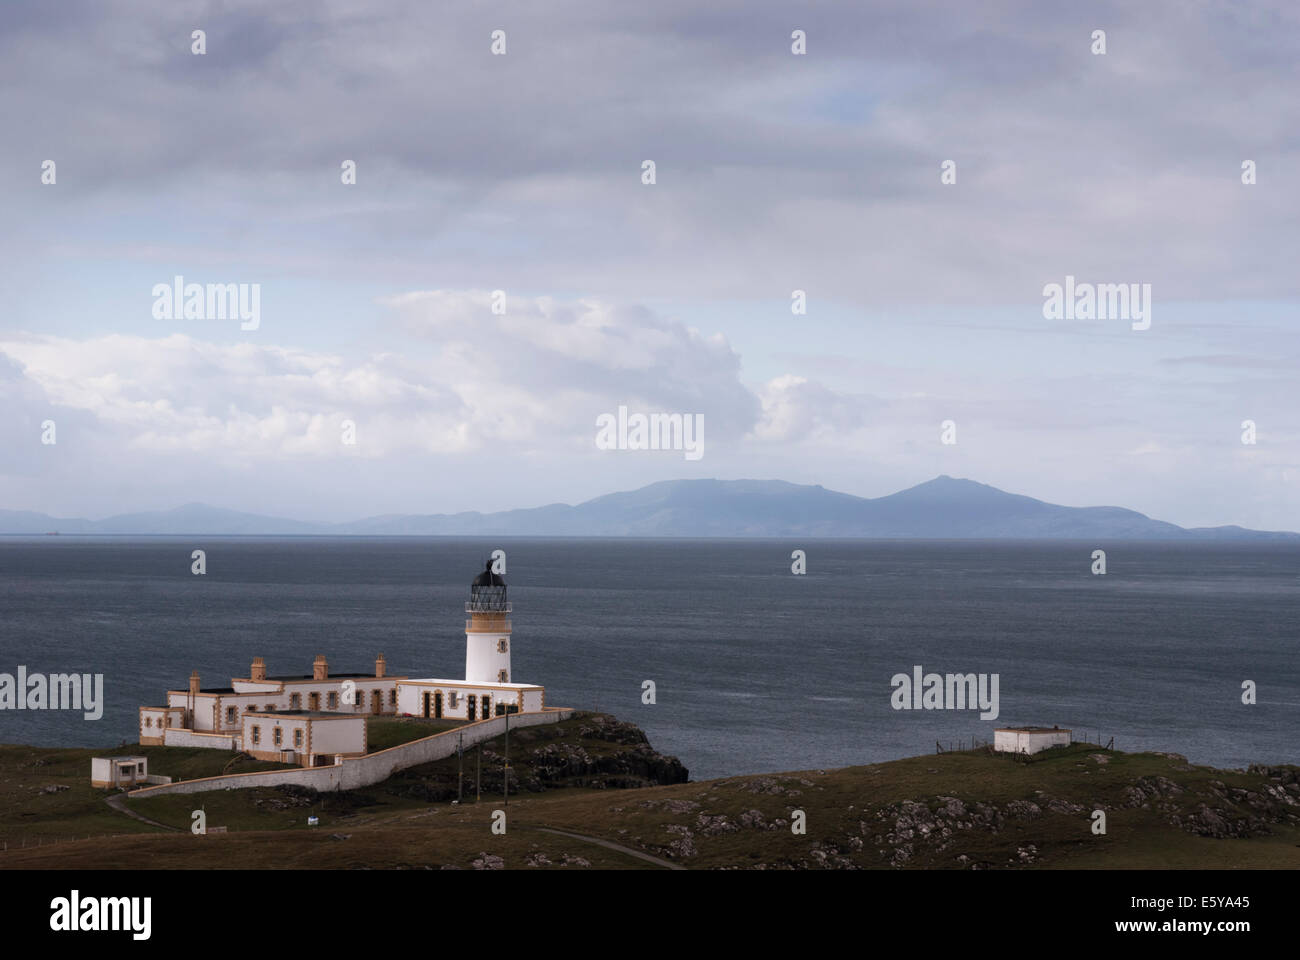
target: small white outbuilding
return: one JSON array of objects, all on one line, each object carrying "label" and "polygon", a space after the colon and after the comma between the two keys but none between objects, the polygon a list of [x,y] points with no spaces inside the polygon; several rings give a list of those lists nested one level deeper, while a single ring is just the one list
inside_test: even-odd
[{"label": "small white outbuilding", "polygon": [[147,765],[147,758],[143,756],[119,756],[115,757],[92,758],[91,784],[95,787],[105,788],[118,787],[131,787],[148,782]]},{"label": "small white outbuilding", "polygon": [[1068,746],[1071,742],[1071,730],[1054,727],[1019,727],[994,729],[994,751],[999,752],[1008,752],[1020,754],[1033,754],[1043,750],[1058,746]]}]

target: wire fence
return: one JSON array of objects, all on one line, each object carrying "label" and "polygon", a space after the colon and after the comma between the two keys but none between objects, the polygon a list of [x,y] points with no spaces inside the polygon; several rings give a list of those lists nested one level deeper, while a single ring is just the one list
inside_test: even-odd
[{"label": "wire fence", "polygon": [[8,837],[0,841],[0,853],[29,849],[45,848],[85,842],[91,840],[97,840],[162,836],[157,833],[142,831],[138,833],[116,834],[92,834],[68,836],[64,835],[25,834],[16,837]]},{"label": "wire fence", "polygon": [[[1050,748],[1031,753],[1009,750],[997,751],[993,741],[973,737],[945,741],[935,740],[936,754],[963,752],[1003,753],[1022,762],[1032,762],[1046,758],[1051,755]],[[1084,745],[1095,745],[1102,750],[1114,750],[1114,738],[1112,735],[1103,745],[1103,734],[1098,730],[1094,735],[1084,731],[1077,736],[1072,732],[1069,746]]]}]

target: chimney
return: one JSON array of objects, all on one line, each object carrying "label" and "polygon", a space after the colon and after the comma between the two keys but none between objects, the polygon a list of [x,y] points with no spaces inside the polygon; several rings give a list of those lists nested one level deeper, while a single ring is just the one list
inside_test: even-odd
[{"label": "chimney", "polygon": [[266,677],[266,671],[263,657],[259,656],[253,659],[250,671],[250,678],[255,681],[265,681]]},{"label": "chimney", "polygon": [[324,655],[317,655],[313,663],[313,680],[323,680],[328,679],[328,666],[327,661]]},{"label": "chimney", "polygon": [[197,694],[200,690],[200,678],[197,670],[193,670],[189,679],[189,694]]},{"label": "chimney", "polygon": [[381,653],[377,658],[375,662],[375,678],[384,678],[386,671],[386,663],[384,655]]}]

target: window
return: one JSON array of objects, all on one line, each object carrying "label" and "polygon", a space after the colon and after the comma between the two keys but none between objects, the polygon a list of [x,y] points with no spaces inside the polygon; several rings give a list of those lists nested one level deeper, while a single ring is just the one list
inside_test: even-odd
[{"label": "window", "polygon": [[137,770],[138,774],[143,775],[145,774],[145,764],[142,763],[137,765]]},{"label": "window", "polygon": [[315,692],[310,693],[308,698],[309,710],[315,711],[319,710],[319,693]]},{"label": "window", "polygon": [[397,706],[397,692],[395,686],[389,693],[389,700],[390,706]]},{"label": "window", "polygon": [[247,712],[254,713],[258,710],[255,704],[249,704],[247,708]]},{"label": "window", "polygon": [[303,731],[300,729],[295,729],[293,741],[295,748],[301,748],[303,741]]},{"label": "window", "polygon": [[273,737],[275,746],[281,746],[283,738],[282,736],[283,730],[278,726],[274,729],[274,733]]},{"label": "window", "polygon": [[153,718],[150,717],[146,718],[146,727],[152,727],[152,719]]},{"label": "window", "polygon": [[327,701],[328,709],[336,709],[338,704],[338,694],[334,691],[330,691],[327,695]]},{"label": "window", "polygon": [[252,741],[255,745],[260,743],[260,726],[254,725],[252,728]]},{"label": "window", "polygon": [[490,715],[489,711],[490,697],[484,694],[481,698],[481,714],[483,718],[487,719]]},{"label": "window", "polygon": [[508,673],[506,669],[501,669],[498,673],[498,681],[502,683],[508,682]]},{"label": "window", "polygon": [[295,693],[290,696],[290,709],[297,710],[301,709],[301,694]]},{"label": "window", "polygon": [[263,709],[268,712],[272,711],[276,708],[274,704],[266,704]]},{"label": "window", "polygon": [[498,652],[505,653],[508,649],[508,641],[504,638],[498,640],[498,647],[497,645]]},{"label": "window", "polygon": [[237,708],[232,706],[227,708],[226,713],[226,723],[233,725],[236,721]]}]

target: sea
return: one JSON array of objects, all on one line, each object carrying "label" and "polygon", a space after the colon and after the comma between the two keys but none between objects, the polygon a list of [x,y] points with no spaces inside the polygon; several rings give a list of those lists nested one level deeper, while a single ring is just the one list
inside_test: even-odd
[{"label": "sea", "polygon": [[[695,779],[875,763],[991,739],[995,726],[1056,725],[1120,750],[1175,752],[1217,768],[1300,762],[1300,546],[1282,543],[968,541],[145,537],[0,537],[0,672],[103,674],[104,715],[89,721],[78,711],[0,710],[0,742],[112,748],[137,740],[137,707],[161,703],[197,669],[205,686],[226,686],[261,655],[270,674],[306,674],[318,653],[338,672],[364,672],[382,652],[392,675],[462,677],[464,670],[464,605],[471,581],[494,550],[504,549],[513,623],[512,680],[545,685],[548,704],[604,711],[641,726],[657,750],[679,757]],[[922,673],[998,675],[999,716],[982,720],[979,709],[898,709],[894,677]],[[195,549],[206,551],[206,574],[191,573]],[[1106,550],[1106,574],[1092,573],[1097,548]],[[796,549],[806,556],[806,574],[791,572]]]}]

